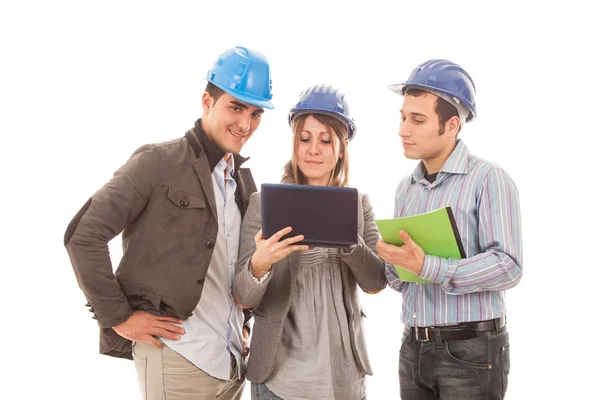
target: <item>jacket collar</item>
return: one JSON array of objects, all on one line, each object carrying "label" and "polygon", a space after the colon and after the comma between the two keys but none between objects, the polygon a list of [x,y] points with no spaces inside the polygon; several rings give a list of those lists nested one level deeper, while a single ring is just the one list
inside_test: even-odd
[{"label": "jacket collar", "polygon": [[[224,151],[218,147],[215,143],[210,140],[202,128],[201,118],[196,121],[193,129],[194,135],[191,135],[198,141],[191,144],[198,158],[202,151],[206,154],[211,172],[212,173],[215,167],[225,155]],[[234,160],[234,174],[239,169],[241,165],[249,159],[238,154],[233,154]]]}]

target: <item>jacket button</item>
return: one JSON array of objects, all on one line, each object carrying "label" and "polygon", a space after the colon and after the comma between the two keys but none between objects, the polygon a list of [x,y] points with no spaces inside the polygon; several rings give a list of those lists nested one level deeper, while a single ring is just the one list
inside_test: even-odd
[{"label": "jacket button", "polygon": [[180,206],[184,208],[188,206],[189,204],[189,202],[185,199],[183,199],[182,201],[181,199]]},{"label": "jacket button", "polygon": [[189,312],[184,315],[189,318],[190,317],[194,314],[191,312]]},{"label": "jacket button", "polygon": [[214,242],[210,241],[207,241],[206,246],[207,248],[212,249],[214,246]]},{"label": "jacket button", "polygon": [[98,318],[95,314],[94,316],[93,314],[92,319],[97,320]]},{"label": "jacket button", "polygon": [[91,305],[88,301],[85,305],[87,307],[91,307]]},{"label": "jacket button", "polygon": [[205,278],[198,278],[197,281],[198,284],[203,284],[205,280]]},{"label": "jacket button", "polygon": [[88,311],[90,312],[94,312],[94,309],[90,307]]}]

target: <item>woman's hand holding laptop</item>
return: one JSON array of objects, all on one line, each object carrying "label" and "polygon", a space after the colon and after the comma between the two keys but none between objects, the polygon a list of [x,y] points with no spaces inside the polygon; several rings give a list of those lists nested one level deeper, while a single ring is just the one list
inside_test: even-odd
[{"label": "woman's hand holding laptop", "polygon": [[256,249],[250,261],[250,264],[253,276],[259,279],[263,277],[271,268],[273,264],[283,259],[293,252],[299,250],[309,250],[309,245],[297,245],[293,244],[305,239],[303,235],[297,235],[280,241],[281,238],[292,231],[292,227],[287,227],[272,235],[270,238],[265,239],[262,235],[262,228],[257,234],[254,239],[256,244]]}]

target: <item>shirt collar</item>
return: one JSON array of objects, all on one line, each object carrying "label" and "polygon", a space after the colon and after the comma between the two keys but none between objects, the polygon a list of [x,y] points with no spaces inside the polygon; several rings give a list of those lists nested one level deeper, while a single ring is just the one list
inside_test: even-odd
[{"label": "shirt collar", "polygon": [[[462,140],[458,140],[454,149],[444,164],[439,172],[450,174],[468,174],[468,164],[469,150]],[[421,160],[413,172],[412,177],[412,182],[418,182],[425,177],[425,167],[423,161]]]},{"label": "shirt collar", "polygon": [[235,169],[235,163],[234,158],[232,155],[227,161],[223,158],[219,161],[213,170],[213,173],[215,169],[221,173],[223,173],[224,171],[225,176],[230,175],[232,175],[232,171],[236,170]]}]

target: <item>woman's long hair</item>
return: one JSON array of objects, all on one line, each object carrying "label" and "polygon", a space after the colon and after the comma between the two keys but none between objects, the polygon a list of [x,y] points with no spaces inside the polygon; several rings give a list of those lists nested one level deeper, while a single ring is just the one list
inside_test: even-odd
[{"label": "woman's long hair", "polygon": [[296,149],[300,139],[300,134],[304,126],[306,119],[311,115],[326,127],[328,131],[332,136],[332,146],[335,145],[334,135],[340,144],[340,152],[341,158],[338,158],[335,166],[331,173],[327,186],[337,186],[344,187],[348,185],[349,173],[348,136],[348,129],[346,124],[340,120],[330,115],[314,113],[300,115],[292,121],[293,141],[292,159],[286,164],[282,178],[282,182],[293,180],[293,183],[305,185],[309,182],[298,166],[296,154]]}]

